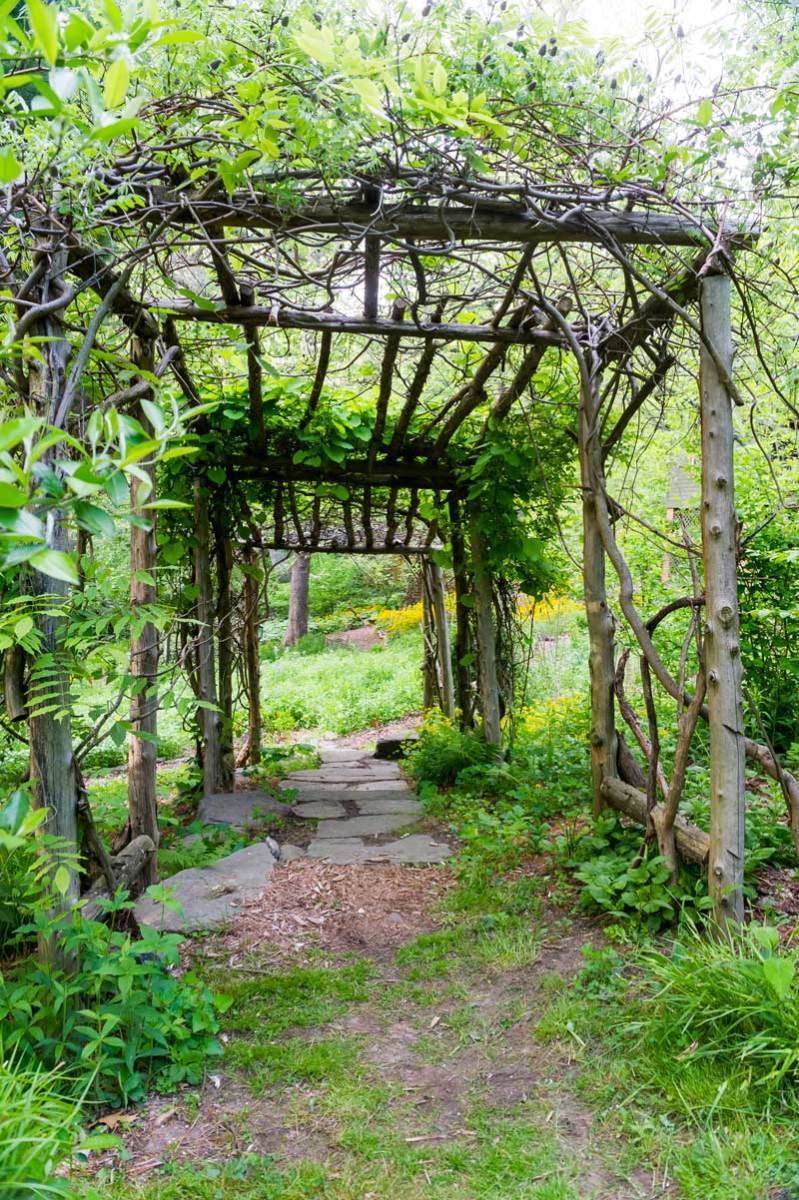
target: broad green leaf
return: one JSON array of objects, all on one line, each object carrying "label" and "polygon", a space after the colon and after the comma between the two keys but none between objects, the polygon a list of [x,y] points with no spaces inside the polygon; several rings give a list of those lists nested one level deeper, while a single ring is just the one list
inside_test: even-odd
[{"label": "broad green leaf", "polygon": [[81,527],[91,534],[99,536],[113,536],[115,529],[114,521],[110,515],[98,506],[84,501],[76,501],[73,507],[76,518]]},{"label": "broad green leaf", "polygon": [[18,640],[22,640],[31,632],[34,627],[34,620],[29,616],[24,616],[17,621],[14,626],[14,632],[15,636]]},{"label": "broad green leaf", "polygon": [[382,96],[380,90],[373,80],[366,78],[360,78],[352,81],[352,88],[358,95],[366,108],[374,112],[382,112]]},{"label": "broad green leaf", "polygon": [[41,52],[51,66],[55,65],[58,54],[58,10],[53,6],[46,4],[41,0],[27,0],[27,6],[34,43]]},{"label": "broad green leaf", "polygon": [[103,94],[105,106],[109,110],[118,107],[123,101],[126,94],[130,79],[130,71],[127,61],[123,58],[118,58],[110,66],[105,77]]},{"label": "broad green leaf", "polygon": [[443,94],[446,89],[448,77],[446,69],[440,61],[435,64],[433,72],[433,87],[435,92],[439,95]]},{"label": "broad green leaf", "polygon": [[93,27],[79,12],[72,12],[64,30],[64,39],[68,50],[73,51],[79,46],[89,41],[95,32]]},{"label": "broad green leaf", "polygon": [[703,126],[707,126],[711,119],[713,111],[713,102],[711,98],[706,98],[700,104],[697,110],[696,119],[699,125]]},{"label": "broad green leaf", "polygon": [[40,427],[41,422],[34,418],[19,418],[0,423],[0,452],[11,449],[30,436]]},{"label": "broad green leaf", "polygon": [[22,173],[23,169],[22,165],[10,149],[4,149],[0,154],[0,184],[5,185],[14,182]]},{"label": "broad green leaf", "polygon": [[0,482],[0,507],[5,508],[15,508],[22,507],[27,503],[28,498],[25,492],[13,485],[5,482]]},{"label": "broad green leaf", "polygon": [[72,557],[64,552],[46,549],[37,551],[31,555],[29,560],[34,567],[43,574],[51,578],[77,585],[79,580],[75,563]]},{"label": "broad green leaf", "polygon": [[65,895],[69,888],[70,882],[70,874],[66,867],[61,864],[56,871],[53,880],[53,884],[57,892],[62,895]]},{"label": "broad green leaf", "polygon": [[318,29],[308,21],[303,21],[299,32],[295,36],[295,41],[298,47],[311,58],[326,66],[332,66],[335,62],[335,54],[332,35],[327,28]]},{"label": "broad green leaf", "polygon": [[763,960],[762,967],[764,977],[780,1000],[785,1000],[791,990],[796,972],[796,963],[792,958],[777,956]]}]

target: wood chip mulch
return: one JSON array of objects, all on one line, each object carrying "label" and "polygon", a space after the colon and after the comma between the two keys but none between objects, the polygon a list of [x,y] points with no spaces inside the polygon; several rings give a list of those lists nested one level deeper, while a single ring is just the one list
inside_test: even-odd
[{"label": "wood chip mulch", "polygon": [[452,873],[443,866],[412,867],[385,863],[342,865],[300,858],[275,869],[260,900],[244,908],[234,930],[224,938],[232,966],[237,958],[257,950],[294,955],[312,946],[334,951],[362,950],[373,954],[441,926],[438,902],[455,883]]}]

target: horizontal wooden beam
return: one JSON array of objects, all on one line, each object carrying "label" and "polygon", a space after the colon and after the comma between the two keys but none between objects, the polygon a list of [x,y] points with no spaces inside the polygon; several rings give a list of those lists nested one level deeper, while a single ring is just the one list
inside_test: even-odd
[{"label": "horizontal wooden beam", "polygon": [[[513,203],[487,205],[388,203],[376,212],[371,205],[321,200],[294,211],[281,209],[250,192],[237,193],[229,199],[193,199],[187,204],[185,196],[163,192],[155,197],[161,217],[165,205],[175,204],[169,219],[184,225],[199,220],[205,224],[249,228],[265,228],[297,234],[324,233],[359,239],[369,233],[394,241],[421,238],[447,247],[456,241],[477,241],[533,244],[579,242],[679,246],[710,245],[716,232],[696,219],[682,214],[647,210],[629,212],[605,209],[587,204],[575,204],[568,212],[532,213]],[[750,245],[758,235],[756,228],[730,230],[725,239],[730,246]],[[426,246],[423,253],[434,253],[434,248]]]},{"label": "horizontal wooden beam", "polygon": [[370,547],[358,544],[352,546],[343,542],[339,544],[328,543],[314,544],[310,539],[302,544],[296,541],[262,541],[259,548],[266,550],[275,550],[313,554],[366,555],[428,555],[439,546],[431,546],[405,545],[401,543],[393,543],[389,545],[376,544]]},{"label": "horizontal wooden beam", "polygon": [[[602,782],[601,793],[608,805],[627,816],[641,826],[647,827],[647,798],[645,793],[621,780],[609,777]],[[678,814],[675,821],[674,829],[676,846],[681,857],[685,860],[702,866],[706,864],[709,853],[709,835]],[[657,811],[662,811],[661,806],[656,805]]]},{"label": "horizontal wooden beam", "polygon": [[556,332],[534,327],[527,328],[453,323],[418,323],[332,313],[320,313],[276,308],[270,305],[221,305],[211,309],[177,298],[159,300],[151,299],[147,303],[150,310],[179,320],[203,323],[269,327],[372,336],[391,336],[429,340],[483,342],[526,345],[565,346],[565,340]]},{"label": "horizontal wooden beam", "polygon": [[341,484],[358,489],[367,485],[382,488],[417,488],[446,491],[455,489],[459,483],[450,469],[418,462],[406,463],[395,461],[385,463],[378,459],[373,465],[364,460],[318,466],[293,463],[291,450],[284,455],[248,455],[232,464],[232,474],[239,479],[262,479],[264,483],[283,481]]}]

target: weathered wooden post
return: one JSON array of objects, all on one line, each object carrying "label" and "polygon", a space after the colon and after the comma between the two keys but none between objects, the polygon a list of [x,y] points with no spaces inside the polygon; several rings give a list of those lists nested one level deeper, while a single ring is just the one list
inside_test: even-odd
[{"label": "weathered wooden post", "polygon": [[203,493],[202,480],[196,479],[194,485],[195,549],[195,584],[198,590],[197,601],[198,641],[197,652],[197,671],[199,695],[198,719],[203,750],[203,785],[205,794],[214,794],[222,791],[222,777],[220,727],[215,670],[214,630],[210,546],[210,531],[207,494]]},{"label": "weathered wooden post", "polygon": [[732,402],[729,388],[732,359],[729,276],[719,272],[706,274],[699,285],[703,341],[700,353],[700,407],[702,456],[701,521],[705,587],[706,636],[705,648],[710,755],[710,845],[708,886],[719,925],[744,920],[743,886],[744,860],[745,752],[738,604]]},{"label": "weathered wooden post", "polygon": [[259,564],[257,550],[252,546],[248,552],[244,578],[244,628],[246,683],[248,706],[248,760],[251,765],[257,765],[261,759],[262,726],[260,704],[261,666],[259,632],[259,606],[261,594],[258,575]]},{"label": "weathered wooden post", "polygon": [[603,779],[617,776],[617,742],[615,728],[614,689],[615,654],[614,649],[614,621],[607,599],[605,569],[606,561],[597,521],[594,487],[603,477],[598,417],[600,404],[597,372],[588,356],[582,373],[578,434],[578,442],[582,496],[583,550],[583,587],[589,639],[589,664],[591,711],[591,729],[590,733],[594,816],[598,816],[605,804],[601,791]]},{"label": "weathered wooden post", "polygon": [[454,718],[456,709],[450,634],[448,618],[446,610],[446,592],[443,572],[440,565],[430,562],[430,585],[436,637],[436,643],[441,691],[442,709],[449,718]]},{"label": "weathered wooden post", "polygon": [[[157,681],[159,651],[157,630],[152,622],[139,620],[140,608],[156,603],[156,535],[154,511],[141,512],[142,481],[131,475],[130,486],[131,513],[139,519],[130,525],[130,601],[134,624],[130,645],[131,700],[130,711],[131,728],[128,737],[128,803],[130,839],[146,834],[157,847],[159,839],[157,811],[157,720],[158,704]],[[132,361],[148,373],[154,370],[152,340],[133,338]],[[157,858],[153,853],[146,862],[145,881],[149,885],[157,880]],[[155,466],[140,464],[150,481],[150,490],[145,499],[155,500]],[[136,414],[146,429],[150,426],[142,409]]]},{"label": "weathered wooden post", "polygon": [[500,750],[502,742],[499,694],[497,674],[495,634],[491,580],[486,561],[484,540],[475,516],[470,521],[470,542],[474,576],[474,594],[476,622],[479,680],[485,738],[488,743]]},{"label": "weathered wooden post", "polygon": [[423,669],[423,708],[426,710],[437,705],[439,701],[439,692],[436,655],[434,617],[430,578],[430,564],[425,556],[422,561],[421,577],[422,591]]},{"label": "weathered wooden post", "polygon": [[223,500],[218,500],[214,508],[212,520],[214,535],[217,583],[216,630],[218,677],[218,698],[220,709],[220,782],[222,791],[232,791],[235,783],[235,771],[233,733],[233,633],[231,585],[233,554],[226,514]]},{"label": "weathered wooden post", "polygon": [[471,636],[469,615],[472,598],[470,592],[461,509],[457,496],[451,492],[448,501],[450,520],[450,538],[452,550],[455,603],[455,673],[457,704],[460,714],[461,728],[470,728],[473,723],[473,697],[472,678],[469,665],[471,656]]}]

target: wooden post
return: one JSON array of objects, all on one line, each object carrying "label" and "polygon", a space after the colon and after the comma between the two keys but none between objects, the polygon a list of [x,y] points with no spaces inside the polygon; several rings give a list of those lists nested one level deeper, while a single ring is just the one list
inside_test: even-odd
[{"label": "wooden post", "polygon": [[470,728],[473,723],[473,693],[471,672],[469,666],[471,659],[471,635],[469,614],[472,601],[467,569],[463,527],[459,502],[455,494],[450,494],[448,502],[450,521],[450,538],[452,550],[455,602],[455,672],[457,703],[462,728]]},{"label": "wooden post", "polygon": [[717,923],[742,922],[744,914],[743,887],[744,858],[745,754],[737,587],[736,520],[734,491],[732,403],[728,386],[732,362],[729,276],[720,273],[707,275],[701,280],[700,300],[703,337],[715,350],[715,358],[703,341],[700,356],[700,408],[702,456],[701,519],[706,605],[705,649],[710,753],[710,829],[709,888]]},{"label": "wooden post", "polygon": [[598,386],[598,373],[588,366],[588,379],[583,379],[578,426],[578,441],[582,496],[583,547],[583,587],[589,639],[589,664],[591,711],[591,746],[593,813],[597,817],[605,806],[602,790],[603,780],[617,776],[617,741],[615,729],[614,686],[615,663],[614,622],[607,598],[605,571],[606,563],[596,515],[595,487],[602,485],[603,473],[598,421],[600,404]]},{"label": "wooden post", "polygon": [[440,565],[430,562],[430,584],[440,683],[442,708],[447,717],[454,718],[456,709],[449,624],[446,609],[446,592],[443,572]]},{"label": "wooden post", "polygon": [[260,663],[259,615],[260,587],[257,573],[259,564],[257,552],[254,547],[249,550],[247,567],[244,578],[244,627],[246,682],[246,690],[248,701],[248,759],[250,764],[255,765],[260,762],[261,756],[262,726],[260,704],[260,684],[261,680]]},{"label": "wooden post", "polygon": [[499,696],[497,674],[495,634],[491,582],[486,562],[484,541],[475,516],[470,521],[470,539],[474,576],[474,594],[477,636],[478,668],[484,732],[487,743],[501,750],[502,737],[501,733]]},{"label": "wooden post", "polygon": [[233,633],[231,579],[232,571],[232,544],[228,535],[228,528],[223,502],[214,507],[213,522],[217,576],[216,632],[218,675],[218,697],[220,710],[220,782],[222,791],[233,791],[235,784],[235,770],[233,736]]},{"label": "wooden post", "polygon": [[311,556],[301,552],[296,555],[291,571],[289,614],[284,642],[285,646],[292,646],[308,632],[308,605]]},{"label": "wooden post", "polygon": [[195,583],[198,590],[197,605],[198,638],[197,667],[200,706],[197,711],[202,745],[203,765],[203,785],[205,794],[214,794],[222,791],[222,776],[220,730],[220,716],[218,708],[215,672],[214,631],[210,550],[210,533],[207,494],[203,493],[201,481],[197,479],[194,484],[195,551]]},{"label": "wooden post", "polygon": [[[130,601],[134,622],[130,646],[131,698],[130,715],[131,729],[128,735],[128,822],[130,839],[146,835],[158,846],[157,787],[157,719],[158,705],[157,678],[159,651],[157,630],[150,620],[139,624],[139,607],[156,604],[156,535],[154,511],[146,513],[147,527],[130,524]],[[152,341],[133,338],[132,359],[135,364],[150,372],[154,370]],[[130,500],[132,513],[143,519],[140,496],[143,482],[131,475]],[[157,856],[152,854],[145,865],[147,886],[157,881]],[[153,466],[143,466],[152,487],[144,499],[155,500],[155,471]],[[145,428],[149,430],[149,423],[142,409],[136,415]]]},{"label": "wooden post", "polygon": [[438,706],[439,701],[439,692],[436,659],[434,619],[430,579],[429,562],[426,556],[422,560],[421,569],[423,629],[423,706],[425,710]]}]

